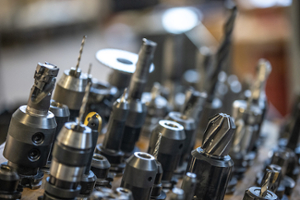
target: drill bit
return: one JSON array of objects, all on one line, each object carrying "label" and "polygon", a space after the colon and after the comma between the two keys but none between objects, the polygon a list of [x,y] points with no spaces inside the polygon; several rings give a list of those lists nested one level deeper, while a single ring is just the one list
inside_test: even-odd
[{"label": "drill bit", "polygon": [[161,141],[162,135],[161,131],[158,136],[157,143],[156,141],[154,152],[153,150],[153,155],[156,160],[157,160],[157,158],[158,154]]},{"label": "drill bit", "polygon": [[138,60],[136,65],[136,69],[133,75],[130,83],[129,90],[128,94],[129,98],[138,99],[140,99],[146,85],[149,73],[149,69],[151,65],[156,47],[157,44],[155,42],[148,40],[144,37],[142,46],[140,50]]},{"label": "drill bit", "polygon": [[272,175],[272,171],[268,169],[267,169],[265,174],[262,180],[261,184],[260,197],[265,197],[267,193],[268,187],[269,189],[270,182]]},{"label": "drill bit", "polygon": [[268,165],[266,170],[272,171],[271,172],[272,174],[271,175],[270,184],[269,182],[269,187],[268,189],[273,192],[276,193],[277,190],[280,184],[281,178],[281,167],[277,165],[273,164],[269,165]]},{"label": "drill bit", "polygon": [[91,82],[89,82],[87,86],[86,86],[84,98],[83,97],[81,108],[80,106],[79,116],[77,120],[78,127],[79,129],[82,119],[83,121],[83,116],[85,112],[86,106],[88,99],[90,89],[91,85]]},{"label": "drill bit", "polygon": [[88,37],[85,35],[84,35],[82,40],[80,49],[78,58],[76,66],[76,68],[75,72],[77,72],[79,67],[80,62],[82,53],[83,51],[83,47],[85,43],[85,39]]},{"label": "drill bit", "polygon": [[231,10],[231,14],[227,20],[225,25],[224,28],[224,33],[225,35],[223,41],[220,46],[216,54],[216,57],[215,66],[211,76],[209,79],[211,80],[210,84],[208,86],[208,99],[211,103],[213,101],[215,90],[218,80],[218,76],[221,70],[224,63],[228,57],[231,43],[231,36],[232,34],[237,13],[237,9],[235,5]]},{"label": "drill bit", "polygon": [[222,157],[228,154],[230,148],[233,135],[236,127],[234,122],[232,118],[228,115],[226,114],[220,113],[211,118],[204,133],[203,139],[202,148],[208,154]]}]

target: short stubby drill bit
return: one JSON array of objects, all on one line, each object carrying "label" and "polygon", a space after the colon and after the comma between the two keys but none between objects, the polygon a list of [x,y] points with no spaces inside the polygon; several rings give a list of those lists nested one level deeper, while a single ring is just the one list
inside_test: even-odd
[{"label": "short stubby drill bit", "polygon": [[178,165],[184,147],[186,136],[184,131],[184,127],[178,123],[170,120],[160,120],[158,125],[156,127],[152,132],[150,139],[149,145],[148,152],[149,153],[153,154],[160,134],[162,134],[161,142],[160,147],[158,151],[157,159],[161,164],[163,169],[162,182],[164,188],[168,188],[172,186],[171,182],[174,172]]},{"label": "short stubby drill bit", "polygon": [[135,199],[144,200],[148,200],[150,199],[152,187],[154,182],[157,171],[157,165],[154,157],[151,155],[147,153],[139,152],[135,152],[130,158],[126,160],[126,165],[122,179],[121,183],[121,187],[127,188],[128,189],[132,191],[133,197]]},{"label": "short stubby drill bit", "polygon": [[106,157],[110,163],[111,167],[110,171],[117,173],[117,175],[122,174],[125,167],[124,154],[121,150],[121,146],[125,124],[128,116],[129,110],[129,105],[127,99],[127,89],[125,89],[123,95],[118,99],[114,102],[111,114],[108,123],[107,131],[105,135],[104,140],[102,144],[98,144],[96,148],[96,152]]},{"label": "short stubby drill bit", "polygon": [[55,84],[56,79],[59,69],[55,65],[45,62],[47,63],[38,63],[34,76],[34,83],[32,87],[27,105],[23,105],[13,114],[8,131],[6,142],[3,154],[8,161],[8,165],[18,172],[20,179],[20,184],[25,187],[29,187],[33,189],[36,189],[41,186],[41,181],[44,173],[38,170],[46,165],[50,150],[55,136],[55,132],[57,125],[53,113],[49,111],[51,97]]},{"label": "short stubby drill bit", "polygon": [[55,101],[68,106],[68,107],[70,111],[70,120],[75,121],[75,118],[78,116],[79,112],[85,92],[85,89],[87,85],[90,80],[90,75],[83,73],[79,67],[80,62],[83,49],[83,46],[85,42],[86,36],[83,36],[77,62],[76,67],[68,70],[65,70],[61,77],[58,81],[53,95],[53,98]]},{"label": "short stubby drill bit", "polygon": [[139,53],[139,57],[136,65],[136,69],[131,79],[128,91],[129,112],[125,127],[124,129],[122,142],[121,146],[121,150],[125,153],[125,157],[129,157],[135,149],[135,144],[139,139],[140,132],[142,127],[144,123],[147,112],[147,109],[144,102],[141,101],[142,93],[143,93],[148,79],[149,73],[149,69],[151,65],[156,47],[156,43],[147,39],[143,39],[143,43]]},{"label": "short stubby drill bit", "polygon": [[197,174],[197,184],[196,189],[194,193],[194,199],[200,200],[204,200],[208,199],[213,200],[218,200],[223,199],[225,194],[228,183],[231,176],[232,168],[234,163],[228,154],[232,139],[235,128],[235,124],[233,120],[230,116],[226,114],[221,113],[216,115],[210,119],[205,132],[203,138],[202,146],[192,151],[192,157],[188,166],[187,171]]}]

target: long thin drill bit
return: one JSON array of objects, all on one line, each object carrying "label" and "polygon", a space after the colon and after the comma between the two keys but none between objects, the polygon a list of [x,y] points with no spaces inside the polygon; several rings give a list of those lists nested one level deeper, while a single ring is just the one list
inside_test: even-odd
[{"label": "long thin drill bit", "polygon": [[83,51],[83,47],[85,43],[85,39],[87,38],[86,34],[85,37],[84,35],[82,40],[80,49],[78,58],[76,66],[76,73],[78,70],[81,58],[82,53]]},{"label": "long thin drill bit", "polygon": [[231,38],[237,13],[237,9],[235,5],[231,10],[231,14],[227,21],[224,27],[224,33],[225,35],[223,40],[216,54],[216,58],[214,70],[210,78],[211,81],[208,90],[208,100],[211,101],[213,100],[216,86],[218,81],[218,76],[221,70],[224,63],[228,57],[231,43]]},{"label": "long thin drill bit", "polygon": [[156,160],[158,155],[158,154],[161,141],[162,135],[162,133],[159,133],[157,141],[155,145],[155,148],[153,152],[153,156],[154,156]]}]

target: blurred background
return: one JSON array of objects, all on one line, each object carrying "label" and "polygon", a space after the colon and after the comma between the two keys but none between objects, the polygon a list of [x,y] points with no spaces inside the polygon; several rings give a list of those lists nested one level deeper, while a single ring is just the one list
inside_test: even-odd
[{"label": "blurred background", "polygon": [[[5,133],[13,111],[22,104],[26,104],[30,89],[33,83],[33,74],[37,63],[46,61],[57,65],[60,69],[59,79],[63,71],[76,65],[81,40],[83,35],[88,35],[84,48],[80,68],[86,73],[89,63],[93,63],[92,76],[104,82],[112,70],[98,63],[95,57],[97,51],[104,48],[112,48],[121,49],[137,53],[141,44],[141,38],[146,37],[158,43],[154,63],[156,67],[150,78],[148,91],[154,81],[164,82],[163,67],[170,58],[163,45],[169,35],[181,34],[181,45],[172,48],[180,48],[181,68],[177,73],[182,78],[182,83],[193,86],[202,80],[199,74],[199,59],[208,52],[213,54],[217,48],[223,36],[223,26],[228,14],[227,6],[232,1],[218,0],[92,0],[87,1],[79,0],[53,0],[49,1],[33,0],[1,0],[0,7],[0,132]],[[279,119],[288,115],[290,106],[294,97],[300,90],[300,69],[298,65],[300,58],[299,24],[300,18],[300,4],[298,0],[234,0],[239,10],[234,29],[232,48],[230,61],[225,69],[227,76],[234,74],[234,79],[238,79],[240,84],[240,90],[247,88],[255,72],[258,59],[265,58],[271,62],[273,69],[266,86],[266,93],[270,103],[268,117]],[[5,136],[1,135],[0,141],[4,140]]]}]

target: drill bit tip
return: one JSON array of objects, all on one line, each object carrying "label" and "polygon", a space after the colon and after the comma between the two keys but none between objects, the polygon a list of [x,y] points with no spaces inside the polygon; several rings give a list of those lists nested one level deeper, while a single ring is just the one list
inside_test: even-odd
[{"label": "drill bit tip", "polygon": [[216,156],[220,156],[220,157],[228,155],[229,150],[231,145],[230,145],[233,137],[234,131],[236,127],[233,119],[228,115],[223,113],[219,113],[209,120],[209,122],[203,136],[203,139],[202,148],[207,154]]},{"label": "drill bit tip", "polygon": [[88,37],[85,35],[84,34],[82,41],[81,40],[81,45],[78,58],[76,66],[76,68],[75,72],[77,72],[79,67],[80,62],[82,53],[83,51],[83,47],[85,43],[85,39]]},{"label": "drill bit tip", "polygon": [[123,93],[120,99],[121,99],[121,102],[125,102],[127,98],[127,88],[125,88]]},{"label": "drill bit tip", "polygon": [[143,45],[151,46],[156,47],[157,45],[157,43],[153,41],[149,40],[145,38],[143,38]]}]

